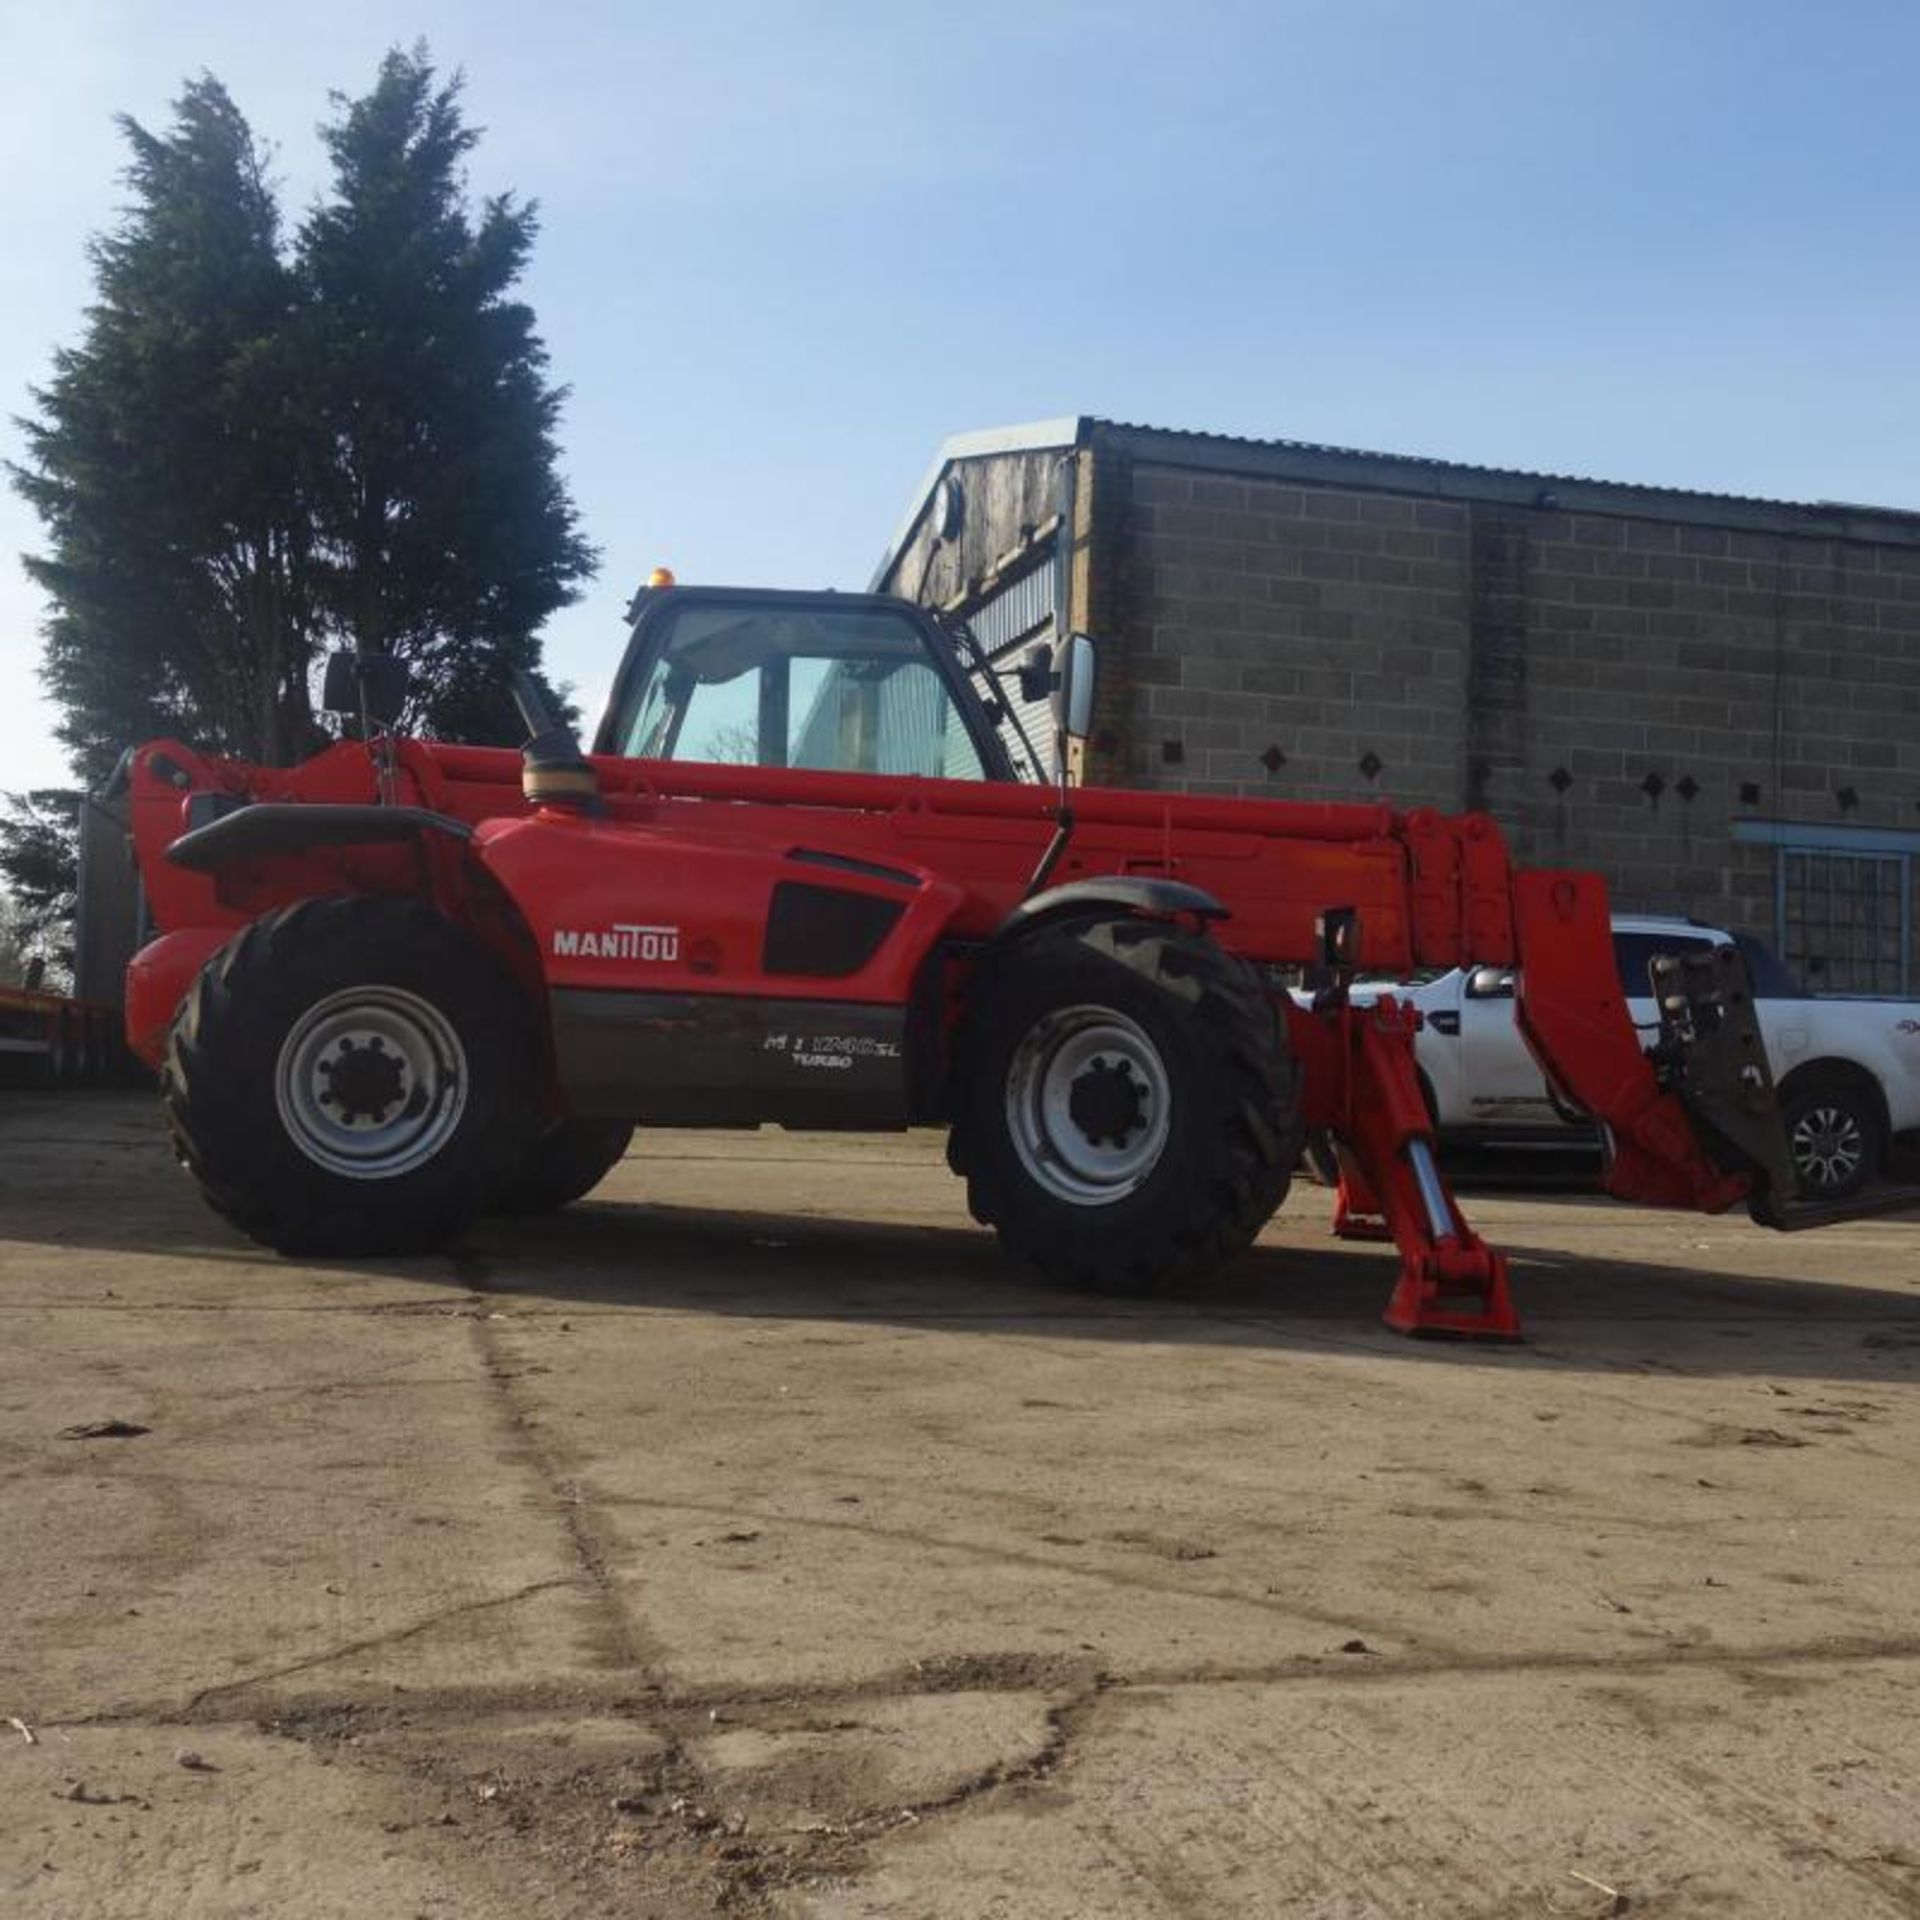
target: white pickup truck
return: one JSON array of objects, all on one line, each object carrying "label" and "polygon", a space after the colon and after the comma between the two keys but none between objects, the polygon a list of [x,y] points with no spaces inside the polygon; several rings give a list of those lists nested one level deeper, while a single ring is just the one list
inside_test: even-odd
[{"label": "white pickup truck", "polygon": [[[1756,941],[1684,919],[1616,914],[1613,923],[1616,959],[1632,1017],[1652,1041],[1658,1029],[1648,970],[1653,956],[1735,943],[1747,958],[1759,1018],[1802,1191],[1808,1197],[1837,1201],[1857,1191],[1883,1165],[1892,1137],[1920,1128],[1920,1003],[1812,996],[1795,989],[1771,952]],[[1461,1139],[1517,1138],[1574,1140],[1591,1124],[1561,1103],[1545,1083],[1514,1022],[1514,977],[1504,968],[1455,969],[1417,986],[1360,983],[1352,996],[1362,1002],[1388,992],[1410,1001],[1425,1015],[1415,1050],[1428,1105],[1442,1134]]]}]

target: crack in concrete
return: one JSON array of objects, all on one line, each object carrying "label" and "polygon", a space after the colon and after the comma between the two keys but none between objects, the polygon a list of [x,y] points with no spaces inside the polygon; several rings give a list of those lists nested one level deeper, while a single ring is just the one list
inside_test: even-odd
[{"label": "crack in concrete", "polygon": [[1350,1612],[1325,1612],[1230,1589],[1074,1561],[1058,1556],[905,1528],[895,1528],[831,1516],[809,1516],[743,1507],[736,1503],[705,1503],[631,1496],[607,1496],[601,1504],[647,1511],[682,1512],[732,1520],[752,1520],[769,1529],[787,1526],[802,1530],[853,1534],[933,1552],[946,1552],[999,1564],[1026,1567],[1099,1585],[1244,1608],[1338,1632],[1345,1636],[1373,1634],[1412,1647],[1440,1653],[1440,1644],[1405,1630],[1371,1624]]},{"label": "crack in concrete", "polygon": [[[564,1576],[532,1583],[508,1593],[461,1603],[402,1626],[346,1643],[272,1669],[202,1688],[189,1697],[184,1707],[171,1715],[162,1712],[159,1718],[190,1719],[198,1716],[207,1703],[223,1696],[243,1694],[273,1682],[335,1663],[343,1659],[405,1643],[435,1629],[449,1621],[513,1605],[545,1592],[578,1586],[578,1576]],[[119,1724],[109,1716],[97,1716],[74,1724]]]},{"label": "crack in concrete", "polygon": [[[616,1693],[587,1680],[439,1688],[407,1693],[397,1708],[392,1695],[344,1696],[271,1708],[273,1725],[294,1727],[317,1720],[374,1724],[399,1710],[412,1722],[481,1721],[552,1711],[641,1713],[652,1719],[709,1718],[715,1711],[813,1709],[955,1692],[1114,1695],[1135,1691],[1244,1686],[1384,1686],[1533,1675],[1640,1678],[1678,1671],[1742,1672],[1920,1662],[1920,1634],[1732,1649],[1706,1645],[1605,1653],[1474,1654],[1438,1660],[1307,1654],[1269,1662],[1111,1669],[1089,1655],[975,1655],[892,1668],[858,1679],[681,1686],[657,1677]],[[126,1703],[74,1718],[44,1718],[39,1724],[57,1729],[105,1726],[256,1723],[269,1702],[235,1712],[231,1696],[359,1651],[411,1638],[458,1614],[515,1603],[542,1591],[578,1587],[580,1578],[569,1576],[447,1610],[422,1621],[259,1675],[202,1689],[187,1702]],[[224,1697],[228,1710],[210,1714],[207,1704]]]},{"label": "crack in concrete", "polygon": [[[623,1599],[612,1548],[580,1484],[564,1476],[550,1449],[537,1440],[533,1406],[516,1387],[528,1370],[511,1363],[502,1351],[493,1320],[481,1312],[467,1316],[482,1366],[495,1398],[508,1454],[543,1486],[560,1518],[570,1556],[598,1601],[601,1629],[614,1664],[629,1669],[646,1667],[651,1651]],[[456,1274],[472,1293],[484,1298],[493,1284],[490,1264],[469,1250],[451,1256]]]},{"label": "crack in concrete", "polygon": [[[973,1655],[919,1662],[853,1681],[680,1687],[654,1680],[627,1694],[590,1682],[452,1688],[359,1700],[345,1698],[242,1711],[244,1693],[276,1676],[263,1675],[197,1693],[184,1715],[177,1707],[42,1723],[43,1732],[103,1725],[241,1725],[326,1750],[359,1766],[406,1773],[451,1795],[473,1795],[474,1769],[519,1722],[535,1727],[557,1715],[625,1719],[662,1742],[637,1805],[613,1810],[636,1836],[629,1867],[608,1855],[607,1796],[632,1790],[573,1758],[544,1776],[537,1761],[513,1778],[513,1794],[476,1815],[501,1844],[551,1854],[556,1829],[582,1835],[581,1871],[605,1882],[609,1896],[632,1891],[631,1871],[643,1872],[665,1911],[772,1915],[793,1890],[871,1871],[873,1849],[922,1824],[971,1817],[1049,1781],[1073,1764],[1110,1705],[1173,1689],[1262,1686],[1376,1686],[1547,1674],[1643,1677],[1691,1669],[1741,1674],[1771,1669],[1920,1661],[1920,1634],[1732,1649],[1705,1647],[1591,1655],[1562,1651],[1515,1657],[1484,1654],[1433,1660],[1314,1659],[1141,1668],[1118,1674],[1083,1656]],[[694,1747],[718,1718],[792,1727],[796,1719],[909,1698],[963,1692],[1025,1695],[1045,1703],[1040,1739],[1000,1755],[934,1791],[893,1797],[806,1825],[749,1821],[759,1787],[751,1777],[715,1772],[697,1762]],[[1148,1875],[1156,1896],[1182,1914],[1189,1888]],[[461,1608],[358,1645],[388,1644],[473,1608]],[[416,1736],[415,1750],[396,1752],[378,1737],[389,1732]],[[546,1582],[485,1604],[499,1605],[577,1580]],[[280,1670],[301,1671],[351,1648]]]},{"label": "crack in concrete", "polygon": [[[752,1780],[714,1774],[698,1762],[693,1748],[714,1717],[697,1701],[660,1699],[634,1709],[637,1725],[662,1737],[662,1749],[650,1766],[646,1794],[622,1793],[614,1810],[645,1836],[644,1865],[675,1893],[698,1889],[699,1912],[765,1915],[789,1910],[779,1903],[788,1890],[866,1872],[871,1849],[894,1834],[930,1822],[958,1818],[1042,1782],[1063,1768],[1108,1682],[1098,1671],[1084,1669],[1076,1684],[1046,1705],[1040,1740],[1021,1753],[1000,1756],[935,1792],[889,1799],[837,1818],[763,1825],[746,1817],[757,1796]],[[269,1729],[283,1737],[326,1745],[366,1765],[393,1762],[391,1752],[377,1759],[362,1743],[385,1720],[420,1723],[411,1700],[405,1708],[354,1718],[316,1713],[282,1715]],[[991,1656],[937,1663],[893,1678],[888,1698],[957,1692],[982,1679],[1012,1680],[1031,1671],[1025,1660],[998,1662]],[[606,1787],[589,1769],[573,1764],[560,1782],[518,1782],[523,1798],[544,1796],[559,1825],[591,1818]],[[470,1762],[452,1741],[437,1738],[415,1753],[399,1755],[399,1765],[446,1788],[471,1779]],[[517,1808],[509,1813],[507,1830],[518,1838],[544,1825]],[[781,1718],[799,1703],[776,1697],[767,1704]],[[838,1704],[859,1697],[844,1691],[824,1697]],[[1018,1690],[1046,1696],[1030,1683]],[[616,1879],[602,1862],[602,1877]]]},{"label": "crack in concrete", "polygon": [[1005,1790],[1016,1790],[1046,1779],[1068,1764],[1073,1746],[1083,1733],[1096,1704],[1114,1686],[1108,1676],[1097,1672],[1080,1688],[1049,1706],[1044,1718],[1044,1739],[1023,1759],[993,1762],[939,1794],[907,1802],[871,1819],[875,1832],[884,1832],[898,1826],[962,1811]]}]

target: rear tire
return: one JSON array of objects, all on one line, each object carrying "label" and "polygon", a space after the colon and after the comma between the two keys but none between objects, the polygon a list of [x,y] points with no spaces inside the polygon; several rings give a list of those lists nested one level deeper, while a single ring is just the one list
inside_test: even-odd
[{"label": "rear tire", "polygon": [[589,1194],[624,1157],[635,1130],[629,1122],[571,1117],[552,1123],[532,1146],[520,1171],[497,1210],[509,1214],[538,1214],[558,1211]]},{"label": "rear tire", "polygon": [[1005,1250],[1060,1284],[1127,1294],[1199,1277],[1245,1248],[1284,1198],[1303,1143],[1296,1075],[1278,1012],[1250,967],[1206,938],[1163,922],[1127,917],[1041,929],[982,961],[954,1047],[960,1075],[948,1159],[966,1181],[973,1217],[994,1228]]},{"label": "rear tire", "polygon": [[345,1256],[426,1253],[452,1237],[506,1185],[526,1154],[534,1130],[530,1024],[521,994],[491,955],[458,927],[419,901],[383,895],[307,900],[254,921],[204,966],[175,1020],[160,1082],[176,1149],[212,1206],[251,1238],[287,1254]]}]

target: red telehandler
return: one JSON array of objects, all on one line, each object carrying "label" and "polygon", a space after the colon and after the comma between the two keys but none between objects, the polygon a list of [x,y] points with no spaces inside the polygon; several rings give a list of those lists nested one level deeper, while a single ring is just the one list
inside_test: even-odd
[{"label": "red telehandler", "polygon": [[[1518,1017],[1553,1087],[1602,1125],[1610,1190],[1623,1199],[1718,1212],[1741,1200],[1776,1227],[1838,1217],[1798,1200],[1738,954],[1657,965],[1663,1036],[1643,1051],[1613,970],[1605,885],[1593,874],[1515,870],[1492,820],[1417,810],[1179,796],[1051,784],[1020,722],[1050,689],[1060,755],[1088,730],[1095,649],[1076,635],[1005,683],[965,627],[884,597],[657,585],[634,596],[630,642],[591,755],[520,686],[530,738],[520,752],[408,739],[390,730],[406,692],[396,661],[344,652],[330,661],[325,705],[358,721],[358,733],[292,770],[240,764],[162,740],[133,755],[130,797],[139,864],[158,935],[129,970],[129,1040],[159,1072],[174,1143],[213,1206],[251,1237],[286,1253],[353,1256],[431,1250],[488,1208],[553,1209],[588,1191],[624,1151],[635,1124],[877,1129],[941,1124],[974,1213],[1012,1254],[1064,1283],[1127,1291],[1195,1277],[1244,1248],[1284,1198],[1308,1128],[1338,1143],[1344,1229],[1394,1239],[1401,1263],[1386,1320],[1401,1330],[1514,1337],[1505,1259],[1476,1236],[1437,1168],[1404,1005],[1348,1003],[1349,978],[1481,962],[1519,967]],[[1300,968],[1325,983],[1308,1007],[1284,990]],[[1854,1202],[1847,1214],[1912,1204],[1910,1190]]]}]

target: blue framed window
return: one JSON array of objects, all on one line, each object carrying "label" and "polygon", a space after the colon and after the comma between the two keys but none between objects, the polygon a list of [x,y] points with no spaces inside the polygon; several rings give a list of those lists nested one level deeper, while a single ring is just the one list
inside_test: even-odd
[{"label": "blue framed window", "polygon": [[1778,850],[1776,945],[1790,973],[1813,992],[1897,997],[1907,990],[1910,938],[1911,856],[1905,853],[1848,851],[1809,847],[1783,847]]},{"label": "blue framed window", "polygon": [[1795,981],[1815,993],[1904,997],[1912,990],[1913,859],[1920,854],[1920,832],[1895,828],[1844,827],[1792,822],[1738,821],[1732,826],[1735,841],[1772,848],[1775,867],[1774,947]]}]

